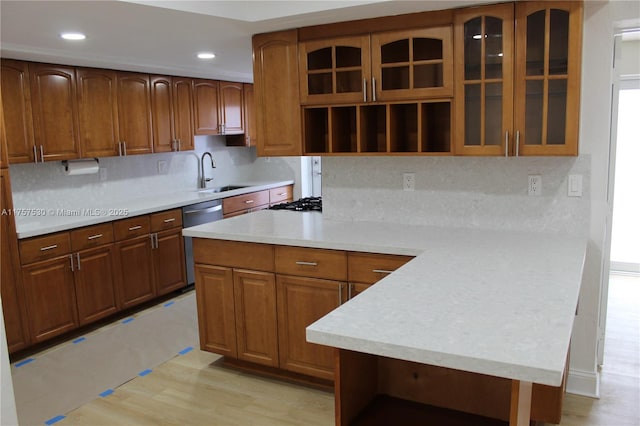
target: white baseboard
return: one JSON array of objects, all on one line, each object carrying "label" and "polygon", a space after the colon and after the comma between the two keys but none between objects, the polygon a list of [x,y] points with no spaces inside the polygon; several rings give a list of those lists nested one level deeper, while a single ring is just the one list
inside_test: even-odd
[{"label": "white baseboard", "polygon": [[595,398],[600,398],[599,387],[600,379],[599,372],[595,372],[570,369],[568,374],[566,392],[569,393],[584,396]]}]

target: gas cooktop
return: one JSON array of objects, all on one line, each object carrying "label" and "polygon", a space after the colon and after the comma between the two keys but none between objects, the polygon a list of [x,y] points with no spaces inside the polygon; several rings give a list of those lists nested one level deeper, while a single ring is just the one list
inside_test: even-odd
[{"label": "gas cooktop", "polygon": [[269,209],[276,210],[307,211],[322,211],[322,197],[306,197],[295,201],[287,203],[278,204],[271,207]]}]

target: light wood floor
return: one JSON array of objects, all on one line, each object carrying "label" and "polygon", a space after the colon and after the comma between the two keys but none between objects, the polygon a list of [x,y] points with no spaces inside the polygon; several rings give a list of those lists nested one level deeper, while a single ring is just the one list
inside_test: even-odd
[{"label": "light wood floor", "polygon": [[[138,377],[116,389],[112,395],[91,402],[69,413],[59,425],[189,425],[260,426],[279,425],[329,426],[334,424],[333,395],[330,393],[246,374],[224,368],[215,363],[219,356],[196,350],[175,358],[156,368],[148,376]],[[562,426],[639,426],[640,419],[640,277],[611,276],[605,357],[601,380],[601,400],[572,395],[566,395]]]}]

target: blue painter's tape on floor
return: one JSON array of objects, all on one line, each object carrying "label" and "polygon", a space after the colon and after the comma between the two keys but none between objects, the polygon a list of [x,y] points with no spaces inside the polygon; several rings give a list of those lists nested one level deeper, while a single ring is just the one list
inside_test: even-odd
[{"label": "blue painter's tape on floor", "polygon": [[193,347],[188,347],[184,349],[179,352],[180,355],[184,355],[188,353],[193,350]]},{"label": "blue painter's tape on floor", "polygon": [[166,307],[169,307],[175,303],[174,301],[171,301],[166,303],[162,306]]},{"label": "blue painter's tape on floor", "polygon": [[151,373],[152,371],[151,369],[147,369],[139,373],[139,376],[143,377]]},{"label": "blue painter's tape on floor", "polygon": [[114,391],[111,389],[109,389],[99,394],[99,396],[104,398],[105,397],[109,396],[109,395],[113,394]]},{"label": "blue painter's tape on floor", "polygon": [[56,423],[64,419],[66,417],[62,415],[58,415],[46,421],[45,422],[46,425],[51,425]]},{"label": "blue painter's tape on floor", "polygon": [[77,344],[82,342],[86,340],[86,338],[85,337],[81,337],[72,341],[73,344]]},{"label": "blue painter's tape on floor", "polygon": [[32,362],[36,360],[33,358],[28,358],[28,359],[21,361],[15,364],[16,369],[17,368]]},{"label": "blue painter's tape on floor", "polygon": [[133,321],[134,319],[135,318],[132,317],[128,318],[122,321],[122,324],[126,324]]}]

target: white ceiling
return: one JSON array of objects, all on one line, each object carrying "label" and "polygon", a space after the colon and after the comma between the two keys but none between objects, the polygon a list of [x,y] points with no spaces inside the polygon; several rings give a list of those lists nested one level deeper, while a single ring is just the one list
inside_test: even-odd
[{"label": "white ceiling", "polygon": [[[252,82],[251,38],[253,34],[303,26],[456,7],[491,2],[484,0],[439,0],[405,1],[371,0],[347,1],[84,1],[18,1],[0,0],[0,48],[2,57],[18,59],[196,77]],[[63,31],[77,31],[87,34],[87,39],[80,42],[67,42],[58,37]],[[213,51],[217,56],[214,60],[203,61],[196,58],[196,52]]]}]

